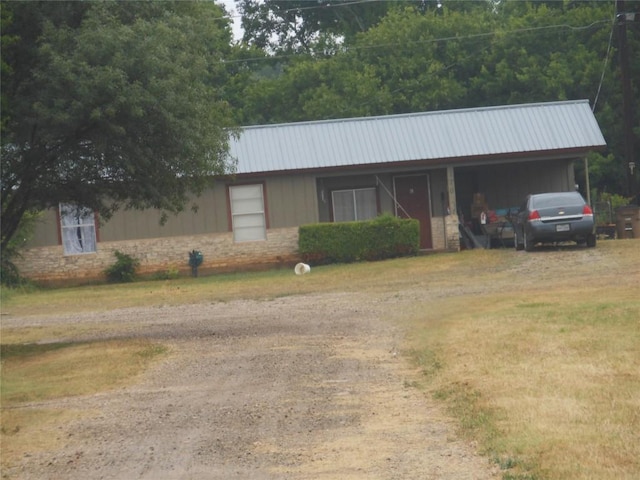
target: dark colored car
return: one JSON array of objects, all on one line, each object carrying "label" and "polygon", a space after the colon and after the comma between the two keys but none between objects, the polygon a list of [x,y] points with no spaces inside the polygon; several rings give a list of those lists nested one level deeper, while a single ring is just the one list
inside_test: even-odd
[{"label": "dark colored car", "polygon": [[529,195],[515,216],[514,223],[514,241],[516,250],[522,250],[531,251],[537,243],[555,243],[569,241],[574,241],[581,245],[585,243],[589,247],[595,247],[596,240],[593,211],[580,194],[575,192],[562,192],[546,193]]}]

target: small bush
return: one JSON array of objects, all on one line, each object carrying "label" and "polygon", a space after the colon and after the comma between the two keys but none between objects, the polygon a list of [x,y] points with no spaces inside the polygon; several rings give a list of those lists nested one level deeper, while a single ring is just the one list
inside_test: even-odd
[{"label": "small bush", "polygon": [[0,261],[0,283],[7,287],[17,287],[23,284],[24,280],[21,276],[17,268],[13,262],[8,258],[3,255],[3,257]]},{"label": "small bush", "polygon": [[607,192],[599,192],[596,190],[592,190],[593,194],[592,196],[599,202],[605,202],[610,204],[612,209],[614,210],[619,207],[623,206],[630,205],[633,199],[633,198]]},{"label": "small bush", "polygon": [[22,256],[20,251],[32,236],[37,223],[41,217],[41,213],[36,211],[29,210],[25,212],[20,222],[18,229],[1,253],[0,264],[0,283],[4,286],[13,288],[20,287],[29,286],[30,282],[26,278],[22,277],[13,260]]},{"label": "small bush", "polygon": [[136,271],[140,264],[139,260],[136,259],[129,255],[116,250],[114,254],[117,260],[113,265],[105,270],[105,273],[109,282],[120,283],[132,282],[136,276]]}]

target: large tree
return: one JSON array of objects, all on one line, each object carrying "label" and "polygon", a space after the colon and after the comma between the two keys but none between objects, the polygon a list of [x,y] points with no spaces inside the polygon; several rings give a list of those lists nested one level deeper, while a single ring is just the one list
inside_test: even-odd
[{"label": "large tree", "polygon": [[3,251],[17,230],[25,212],[55,207],[61,202],[78,204],[95,210],[106,219],[118,208],[156,208],[166,212],[177,212],[183,208],[190,193],[198,193],[214,175],[225,174],[233,168],[226,155],[232,115],[221,88],[230,81],[224,63],[231,47],[231,32],[223,10],[211,2],[25,2],[2,2],[2,136],[1,183],[2,223],[1,246]]}]

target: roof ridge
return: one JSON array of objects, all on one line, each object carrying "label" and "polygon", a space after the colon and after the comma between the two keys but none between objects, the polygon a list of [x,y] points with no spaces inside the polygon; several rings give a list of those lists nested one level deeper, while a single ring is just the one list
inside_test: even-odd
[{"label": "roof ridge", "polygon": [[550,102],[539,102],[519,104],[501,105],[478,107],[469,107],[446,110],[416,112],[358,117],[348,117],[332,119],[318,120],[311,120],[296,122],[291,122],[242,126],[241,130],[248,130],[263,129],[315,125],[324,125],[332,123],[359,122],[365,121],[386,120],[394,118],[407,118],[419,116],[431,116],[475,112],[484,112],[500,110],[532,108],[539,107],[548,107],[572,104],[589,103],[589,99],[580,99],[576,100],[566,100]]}]

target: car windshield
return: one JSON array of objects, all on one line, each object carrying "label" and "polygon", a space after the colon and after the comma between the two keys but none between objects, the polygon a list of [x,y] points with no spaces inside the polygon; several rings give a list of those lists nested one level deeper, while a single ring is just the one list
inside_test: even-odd
[{"label": "car windshield", "polygon": [[569,193],[546,195],[534,196],[532,199],[532,206],[536,208],[542,208],[575,205],[582,205],[584,202],[581,196],[577,193],[569,192]]}]

